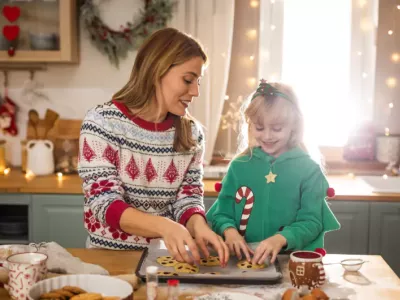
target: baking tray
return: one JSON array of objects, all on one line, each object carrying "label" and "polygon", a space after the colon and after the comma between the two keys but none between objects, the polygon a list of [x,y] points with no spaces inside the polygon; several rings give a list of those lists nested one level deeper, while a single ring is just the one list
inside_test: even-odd
[{"label": "baking tray", "polygon": [[[182,273],[178,273],[178,276],[170,275],[165,276],[163,275],[158,276],[159,282],[165,282],[169,279],[177,279],[182,283],[216,284],[251,284],[255,285],[260,284],[274,284],[280,281],[283,278],[278,259],[272,264],[261,270],[247,270],[239,269],[236,265],[239,260],[235,257],[231,257],[226,267],[222,268],[219,266],[199,266],[199,273],[195,274]],[[161,256],[170,256],[169,252],[165,249],[145,249],[140,259],[135,274],[144,281],[146,281],[146,268],[149,266],[157,266],[159,271],[165,271],[177,273],[174,269],[174,267],[169,267],[163,266],[156,262],[156,259]],[[220,272],[221,274],[214,275],[210,274],[201,274],[206,272]],[[215,255],[215,253],[211,253],[211,255]]]}]

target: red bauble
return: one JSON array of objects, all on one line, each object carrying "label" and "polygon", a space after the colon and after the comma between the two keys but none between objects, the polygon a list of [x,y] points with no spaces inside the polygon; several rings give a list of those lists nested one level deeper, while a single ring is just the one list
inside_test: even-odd
[{"label": "red bauble", "polygon": [[9,47],[8,51],[8,55],[11,57],[15,55],[15,48],[13,47]]},{"label": "red bauble", "polygon": [[326,192],[328,197],[331,198],[335,196],[335,190],[333,188],[329,187],[327,190],[327,192]]},{"label": "red bauble", "polygon": [[216,182],[214,187],[216,192],[220,192],[222,188],[222,183],[220,182]]}]

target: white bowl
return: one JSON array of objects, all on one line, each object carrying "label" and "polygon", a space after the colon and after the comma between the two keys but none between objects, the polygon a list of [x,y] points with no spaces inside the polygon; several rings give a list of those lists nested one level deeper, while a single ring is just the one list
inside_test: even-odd
[{"label": "white bowl", "polygon": [[99,293],[105,296],[111,296],[120,297],[121,300],[129,300],[133,299],[133,288],[128,282],[114,277],[99,275],[79,274],[81,275],[64,275],[44,280],[39,282],[32,286],[28,293],[28,300],[38,300],[40,295],[55,289],[60,289],[65,286],[75,286],[85,290],[85,291],[93,293]]}]

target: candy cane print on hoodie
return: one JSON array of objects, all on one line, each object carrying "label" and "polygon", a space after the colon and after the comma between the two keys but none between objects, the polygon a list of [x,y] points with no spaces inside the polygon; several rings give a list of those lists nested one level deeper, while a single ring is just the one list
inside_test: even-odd
[{"label": "candy cane print on hoodie", "polygon": [[243,210],[240,222],[239,233],[244,237],[245,233],[247,226],[248,220],[250,216],[253,207],[254,201],[254,195],[252,191],[249,187],[245,186],[241,186],[237,191],[236,194],[236,203],[240,203],[243,198],[247,199],[246,200]]}]

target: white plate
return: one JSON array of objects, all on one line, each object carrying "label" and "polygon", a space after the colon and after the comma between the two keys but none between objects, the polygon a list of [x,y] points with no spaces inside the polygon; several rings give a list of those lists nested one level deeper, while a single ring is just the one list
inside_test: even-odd
[{"label": "white plate", "polygon": [[41,294],[48,292],[55,289],[60,289],[65,286],[76,286],[81,288],[88,292],[99,293],[105,296],[114,296],[119,297],[123,300],[133,299],[133,288],[129,283],[121,279],[109,276],[99,275],[79,274],[81,275],[68,275],[55,277],[41,281],[32,286],[32,287],[29,291],[27,299],[32,300],[37,300]]}]

